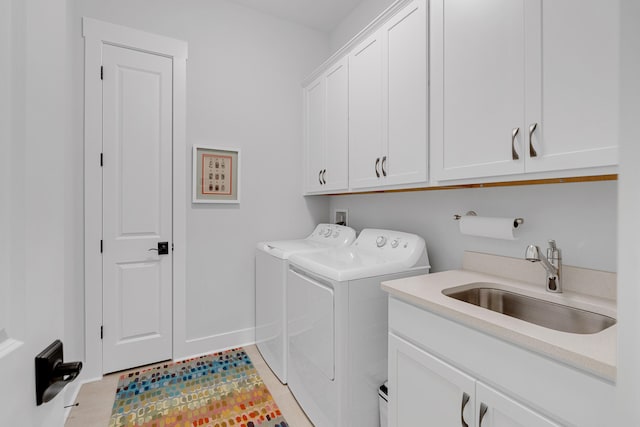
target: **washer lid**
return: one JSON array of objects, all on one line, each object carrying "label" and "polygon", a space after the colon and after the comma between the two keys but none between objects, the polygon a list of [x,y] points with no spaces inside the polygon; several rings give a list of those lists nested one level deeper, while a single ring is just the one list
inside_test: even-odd
[{"label": "washer lid", "polygon": [[355,232],[352,228],[333,224],[319,224],[311,234],[305,239],[277,241],[269,242],[261,242],[257,244],[257,249],[261,250],[281,259],[288,259],[292,254],[314,252],[334,248],[347,246],[353,243],[355,239]]},{"label": "washer lid", "polygon": [[292,254],[299,253],[305,253],[322,250],[326,250],[330,248],[328,245],[305,239],[300,240],[281,241],[267,242],[262,242],[257,244],[257,249],[266,252],[275,257],[282,259],[288,259]]},{"label": "washer lid", "polygon": [[386,230],[364,229],[357,240],[349,247],[304,254],[293,254],[290,259],[290,263],[300,267],[314,274],[337,281],[345,281],[410,271],[418,269],[426,269],[430,268],[424,240],[417,235]]}]

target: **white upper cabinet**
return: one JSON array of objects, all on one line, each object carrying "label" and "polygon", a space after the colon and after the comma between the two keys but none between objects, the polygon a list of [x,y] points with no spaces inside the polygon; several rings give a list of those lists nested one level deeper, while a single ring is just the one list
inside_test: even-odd
[{"label": "white upper cabinet", "polygon": [[332,192],[348,189],[348,68],[346,58],[337,62],[319,77],[304,88],[305,126],[305,191],[309,193]]},{"label": "white upper cabinet", "polygon": [[325,96],[324,97],[325,89],[324,75],[313,82],[304,89],[305,115],[305,157],[306,161],[305,180],[305,189],[310,192],[322,190],[322,171],[324,167],[324,144],[325,122],[324,112]]},{"label": "white upper cabinet", "polygon": [[[616,165],[617,161],[617,127],[616,122],[618,99],[617,77],[618,71],[618,4],[609,0],[483,0],[433,0],[431,4],[432,62],[431,160],[433,177],[436,181],[477,178]],[[580,175],[588,172],[573,171],[568,175]]]},{"label": "white upper cabinet", "polygon": [[382,176],[381,167],[383,142],[383,107],[382,56],[382,44],[380,32],[376,32],[354,48],[349,56],[349,179],[351,188],[373,187],[379,184],[379,180]]},{"label": "white upper cabinet", "polygon": [[433,0],[431,28],[433,35],[431,81],[432,107],[432,149],[433,173],[436,180],[465,178],[522,173],[524,165],[523,143],[525,64],[524,51],[524,0]]},{"label": "white upper cabinet", "polygon": [[387,174],[385,185],[407,184],[427,181],[428,149],[427,121],[428,115],[428,68],[427,25],[427,9],[425,1],[416,1],[411,3],[382,27],[384,56],[387,61],[383,70],[383,80],[387,85],[384,91],[387,95],[386,110],[384,114],[388,121],[386,125],[386,151],[383,146],[383,175]]},{"label": "white upper cabinet", "polygon": [[346,190],[348,186],[348,73],[348,62],[345,58],[329,69],[325,76],[326,92],[326,132],[324,157],[326,170],[323,174],[323,184],[326,190],[334,191],[339,190]]},{"label": "white upper cabinet", "polygon": [[527,71],[531,78],[526,92],[532,94],[527,105],[527,144],[529,129],[536,124],[536,129],[531,133],[534,152],[527,153],[526,171],[532,172],[612,165],[618,164],[619,70],[619,2],[615,0],[542,0],[531,12],[531,28],[532,38],[526,48],[532,65]]},{"label": "white upper cabinet", "polygon": [[428,115],[427,108],[427,8],[425,0],[417,0],[407,4],[389,19],[375,32],[358,44],[349,54],[349,155],[350,187],[356,189],[427,182],[427,119]]}]

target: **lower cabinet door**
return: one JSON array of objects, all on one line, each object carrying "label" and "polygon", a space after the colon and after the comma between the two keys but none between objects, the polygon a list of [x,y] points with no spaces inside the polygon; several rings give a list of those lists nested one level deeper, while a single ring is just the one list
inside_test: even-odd
[{"label": "lower cabinet door", "polygon": [[427,426],[475,426],[474,400],[475,380],[471,377],[397,336],[389,334],[389,426],[394,427]]},{"label": "lower cabinet door", "polygon": [[555,423],[544,417],[540,414],[508,397],[488,386],[480,382],[476,382],[476,414],[478,421],[478,427],[559,427],[560,425]]}]

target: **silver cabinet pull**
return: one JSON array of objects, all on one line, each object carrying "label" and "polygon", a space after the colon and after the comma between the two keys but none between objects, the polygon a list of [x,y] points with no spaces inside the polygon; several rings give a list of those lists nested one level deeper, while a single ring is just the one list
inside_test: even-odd
[{"label": "silver cabinet pull", "polygon": [[480,407],[479,418],[479,422],[478,427],[481,427],[482,425],[483,418],[484,418],[488,410],[488,406],[486,404],[482,403],[481,403]]},{"label": "silver cabinet pull", "polygon": [[515,160],[519,160],[519,156],[515,148],[515,141],[520,129],[521,128],[514,128],[512,131],[512,159]]},{"label": "silver cabinet pull", "polygon": [[384,156],[382,159],[381,167],[384,178],[385,177],[387,176],[386,168],[386,164],[387,156]]},{"label": "silver cabinet pull", "polygon": [[380,162],[380,158],[377,158],[375,164],[375,169],[376,177],[378,178],[380,177],[380,173],[378,167]]},{"label": "silver cabinet pull", "polygon": [[529,139],[530,157],[537,157],[537,152],[534,147],[532,137],[537,127],[537,123],[534,123],[530,125],[529,130]]},{"label": "silver cabinet pull", "polygon": [[465,392],[463,392],[461,404],[460,416],[461,418],[461,426],[464,427],[469,427],[467,423],[465,422],[464,417],[464,410],[466,406],[470,399],[470,395]]},{"label": "silver cabinet pull", "polygon": [[321,177],[322,173],[322,170],[320,170],[318,176],[318,180],[321,186],[323,184],[322,181]]},{"label": "silver cabinet pull", "polygon": [[326,180],[325,178],[326,170],[325,168],[322,172],[322,178],[323,184],[327,185],[326,184]]}]

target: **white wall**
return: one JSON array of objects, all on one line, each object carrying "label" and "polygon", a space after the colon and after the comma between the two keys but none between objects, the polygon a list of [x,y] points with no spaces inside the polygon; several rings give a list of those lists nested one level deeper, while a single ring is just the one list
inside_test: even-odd
[{"label": "white wall", "polygon": [[[176,358],[243,344],[253,341],[254,313],[254,248],[257,241],[299,237],[307,234],[317,222],[327,218],[328,199],[303,199],[301,176],[302,101],[300,81],[328,56],[328,35],[226,1],[196,0],[183,1],[165,0],[127,1],[75,0],[75,20],[77,24],[75,69],[77,85],[82,85],[83,43],[80,30],[80,17],[85,16],[187,41],[189,45],[187,68],[187,142],[188,173],[187,252],[187,277],[186,332],[190,342],[180,344],[173,350]],[[242,152],[241,205],[191,205],[191,148],[193,144],[241,148]],[[82,165],[82,134],[75,137],[77,145],[72,154],[77,164]],[[75,198],[82,198],[81,188],[75,188]],[[82,109],[77,107],[75,114],[81,121]],[[77,98],[77,105],[82,105],[81,98]]]},{"label": "white wall", "polygon": [[361,30],[388,7],[396,0],[363,0],[360,4],[353,9],[331,32],[330,37],[330,44],[331,52],[333,53],[345,44]]},{"label": "white wall", "polygon": [[[387,228],[416,233],[425,238],[433,272],[461,268],[462,251],[469,250],[513,257],[523,257],[527,244],[535,244],[546,248],[548,239],[555,239],[562,252],[564,264],[609,271],[616,271],[617,182],[597,182],[528,186],[483,188],[397,193],[337,196],[331,198],[330,210],[344,208],[349,210],[349,225],[359,230],[363,228]],[[463,214],[472,209],[480,216],[523,217],[526,221],[516,232],[517,240],[509,241],[461,235],[458,229],[458,223],[452,219],[454,214]]]},{"label": "white wall", "polygon": [[619,198],[619,264],[618,287],[619,296],[618,305],[618,397],[617,420],[611,425],[640,425],[640,412],[638,408],[640,397],[640,325],[640,248],[637,241],[640,234],[640,227],[637,214],[640,210],[640,170],[637,163],[640,158],[640,139],[637,126],[640,115],[640,31],[640,4],[635,0],[623,0],[621,11],[621,123],[621,156]]},{"label": "white wall", "polygon": [[0,126],[0,344],[6,336],[4,330],[7,325],[8,318],[7,313],[9,306],[9,271],[10,267],[9,258],[9,239],[10,227],[9,223],[10,213],[10,168],[11,115],[11,63],[10,59],[12,55],[11,42],[11,4],[9,0],[0,0],[0,77]]}]

